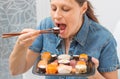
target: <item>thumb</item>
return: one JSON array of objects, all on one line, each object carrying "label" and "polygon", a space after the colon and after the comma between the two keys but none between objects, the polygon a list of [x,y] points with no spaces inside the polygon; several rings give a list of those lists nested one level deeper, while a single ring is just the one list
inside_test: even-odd
[{"label": "thumb", "polygon": [[98,69],[99,63],[98,59],[97,59],[93,57],[92,56],[92,61],[95,65],[96,69],[97,67]]}]

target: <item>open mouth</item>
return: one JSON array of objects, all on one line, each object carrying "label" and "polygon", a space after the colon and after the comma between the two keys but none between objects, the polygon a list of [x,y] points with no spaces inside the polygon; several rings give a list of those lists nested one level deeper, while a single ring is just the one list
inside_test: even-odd
[{"label": "open mouth", "polygon": [[64,32],[66,28],[66,24],[60,23],[56,23],[56,26],[60,28],[60,33],[63,33]]}]

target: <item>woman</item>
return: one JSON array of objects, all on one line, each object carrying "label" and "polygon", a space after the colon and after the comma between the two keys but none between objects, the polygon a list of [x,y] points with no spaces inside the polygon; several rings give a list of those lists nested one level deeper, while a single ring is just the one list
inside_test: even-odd
[{"label": "woman", "polygon": [[[47,18],[42,21],[41,22],[39,27],[37,28],[38,30],[29,29],[26,29],[21,32],[27,32],[19,37],[12,52],[10,56],[10,69],[12,74],[15,75],[20,74],[26,72],[32,65],[33,67],[34,62],[39,55],[43,52],[48,51],[52,53],[60,54],[64,53],[69,54],[79,54],[84,52],[90,56],[92,56],[92,60],[95,64],[96,68],[96,70],[95,74],[87,78],[89,79],[118,79],[118,73],[117,69],[119,69],[120,67],[116,51],[116,43],[111,33],[99,24],[97,19],[95,16],[91,6],[90,2],[86,0],[51,0],[51,17]],[[52,28],[56,26],[60,28],[60,33],[58,36],[54,34],[39,34],[39,30],[45,29]],[[70,76],[56,76],[58,77],[47,76],[46,79],[79,79],[86,79],[86,78],[74,77]]]}]

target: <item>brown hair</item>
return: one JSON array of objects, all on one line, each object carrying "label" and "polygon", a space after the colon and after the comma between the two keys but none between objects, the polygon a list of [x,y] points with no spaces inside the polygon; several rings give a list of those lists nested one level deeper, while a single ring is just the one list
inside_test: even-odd
[{"label": "brown hair", "polygon": [[86,14],[89,18],[98,23],[98,20],[95,15],[93,9],[93,7],[89,1],[85,0],[76,0],[76,1],[80,6],[84,5],[82,4],[87,1],[88,7],[87,12],[86,10]]}]

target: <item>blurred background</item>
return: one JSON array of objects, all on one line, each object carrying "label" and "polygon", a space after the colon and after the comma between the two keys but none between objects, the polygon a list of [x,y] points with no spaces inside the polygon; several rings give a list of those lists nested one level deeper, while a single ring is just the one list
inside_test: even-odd
[{"label": "blurred background", "polygon": [[[20,31],[25,28],[36,28],[37,24],[38,26],[41,20],[42,19],[48,16],[50,16],[49,10],[50,10],[49,0],[0,0],[0,35],[3,33],[11,32],[15,32]],[[116,39],[118,44],[118,55],[120,59],[120,31],[119,33],[120,27],[120,4],[119,6],[120,0],[89,0],[92,4],[94,8],[96,14],[99,19],[100,23],[110,31],[112,32]],[[8,64],[8,60],[10,53],[12,50],[14,45],[17,38],[18,37],[13,37],[15,38],[4,39],[0,38],[0,79],[41,79],[39,78],[44,79],[44,77],[42,76],[33,75],[31,69],[32,71],[32,67],[29,71],[22,75],[15,76],[11,76],[9,72]],[[120,79],[120,73],[119,75],[119,79]]]}]

